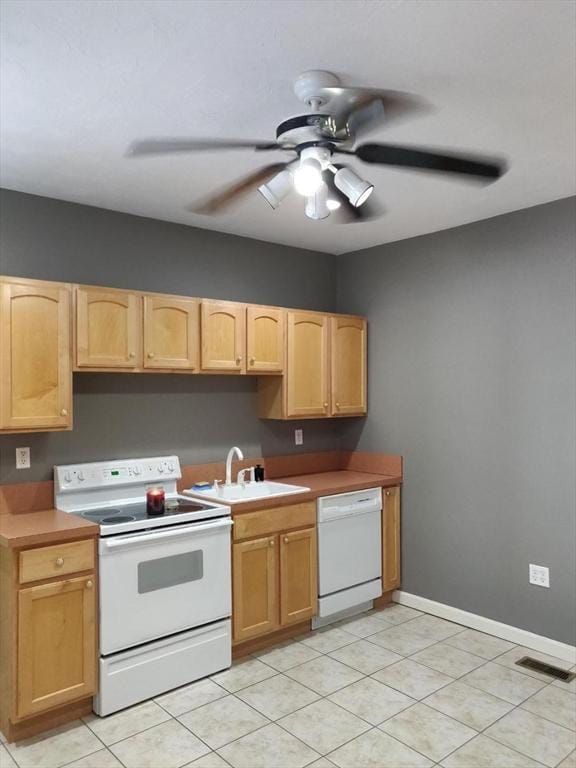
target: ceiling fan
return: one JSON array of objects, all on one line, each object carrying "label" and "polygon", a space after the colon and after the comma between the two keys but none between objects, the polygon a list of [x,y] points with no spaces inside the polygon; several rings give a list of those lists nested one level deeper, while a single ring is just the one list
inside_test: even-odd
[{"label": "ceiling fan", "polygon": [[389,123],[428,111],[429,106],[420,98],[405,92],[341,86],[339,78],[331,72],[312,70],[299,75],[294,84],[294,90],[297,97],[311,108],[311,112],[285,120],[276,128],[276,141],[267,141],[153,138],[134,142],[127,153],[132,157],[216,150],[251,149],[260,152],[278,150],[290,152],[293,157],[283,162],[276,162],[262,167],[205,200],[194,212],[205,214],[218,214],[250,192],[256,187],[273,209],[278,208],[283,199],[294,190],[305,198],[305,215],[316,220],[327,218],[331,212],[340,209],[341,221],[359,221],[372,218],[379,213],[371,197],[374,187],[349,167],[333,161],[335,155],[355,157],[366,163],[458,175],[488,183],[497,180],[507,169],[502,159],[455,153],[441,153],[427,149],[384,143],[355,143],[362,134],[384,122]]}]

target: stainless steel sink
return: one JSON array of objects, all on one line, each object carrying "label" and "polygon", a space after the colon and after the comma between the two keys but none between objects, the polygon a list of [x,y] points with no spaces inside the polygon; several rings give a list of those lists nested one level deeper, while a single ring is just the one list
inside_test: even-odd
[{"label": "stainless steel sink", "polygon": [[307,487],[294,485],[271,481],[264,481],[260,482],[248,482],[244,485],[235,483],[229,485],[213,486],[205,490],[185,489],[182,494],[212,501],[233,504],[262,499],[271,499],[306,492],[311,489]]}]

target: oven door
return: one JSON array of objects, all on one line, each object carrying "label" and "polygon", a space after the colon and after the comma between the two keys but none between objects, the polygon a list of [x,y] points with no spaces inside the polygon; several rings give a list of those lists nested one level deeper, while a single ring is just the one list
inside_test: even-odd
[{"label": "oven door", "polygon": [[230,616],[231,612],[230,517],[214,521],[178,526],[153,532],[149,531],[100,539],[100,654],[105,655]]}]

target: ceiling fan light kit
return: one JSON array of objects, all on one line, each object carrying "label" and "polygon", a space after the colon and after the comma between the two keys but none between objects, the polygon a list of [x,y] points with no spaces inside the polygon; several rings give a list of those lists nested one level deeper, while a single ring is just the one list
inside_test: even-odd
[{"label": "ceiling fan light kit", "polygon": [[299,76],[294,83],[294,91],[298,99],[310,108],[312,112],[286,119],[276,128],[276,142],[237,140],[183,139],[151,139],[135,142],[127,153],[132,157],[211,150],[251,149],[255,151],[285,151],[298,155],[282,163],[274,163],[259,169],[214,195],[194,211],[203,214],[217,214],[256,188],[273,209],[277,209],[283,200],[293,189],[306,198],[305,215],[313,220],[322,220],[341,207],[339,221],[365,221],[374,216],[375,205],[364,205],[375,189],[372,183],[363,180],[352,168],[333,164],[333,156],[341,154],[356,158],[365,163],[452,175],[492,183],[507,171],[503,159],[433,151],[429,149],[380,143],[356,144],[360,135],[370,129],[403,118],[414,117],[430,108],[420,97],[398,91],[353,87],[343,87],[335,74],[320,70],[310,70]]}]

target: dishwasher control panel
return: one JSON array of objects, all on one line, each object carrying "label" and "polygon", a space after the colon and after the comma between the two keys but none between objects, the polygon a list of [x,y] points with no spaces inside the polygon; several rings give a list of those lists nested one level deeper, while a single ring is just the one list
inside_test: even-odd
[{"label": "dishwasher control panel", "polygon": [[317,501],[317,517],[318,523],[326,522],[344,517],[382,510],[382,488],[378,487],[358,491],[322,497],[319,497]]}]

